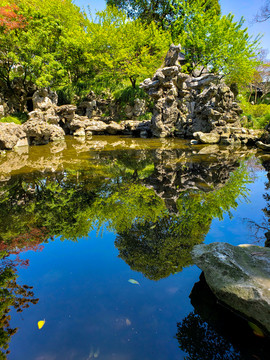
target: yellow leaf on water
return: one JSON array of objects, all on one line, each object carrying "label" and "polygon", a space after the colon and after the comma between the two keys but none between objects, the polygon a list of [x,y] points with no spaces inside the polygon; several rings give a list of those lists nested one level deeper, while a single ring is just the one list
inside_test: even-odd
[{"label": "yellow leaf on water", "polygon": [[45,319],[43,320],[38,321],[38,328],[39,330],[43,327],[45,323]]}]

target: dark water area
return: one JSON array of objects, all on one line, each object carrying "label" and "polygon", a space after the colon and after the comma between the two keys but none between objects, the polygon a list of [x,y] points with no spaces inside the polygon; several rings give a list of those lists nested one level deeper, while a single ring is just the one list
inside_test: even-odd
[{"label": "dark water area", "polygon": [[[254,149],[211,146],[191,146],[184,140],[137,139],[98,136],[86,141],[68,138],[62,142],[0,154],[0,252],[1,256],[0,279],[0,344],[2,348],[0,358],[18,360],[83,360],[98,359],[135,360],[190,359],[195,360],[228,359],[269,359],[269,339],[256,337],[246,321],[219,305],[206,284],[199,268],[192,263],[191,252],[194,245],[219,241],[235,245],[251,243],[263,246],[269,245],[268,237],[270,202],[270,156]],[[38,330],[38,321],[46,320],[43,327]]]}]

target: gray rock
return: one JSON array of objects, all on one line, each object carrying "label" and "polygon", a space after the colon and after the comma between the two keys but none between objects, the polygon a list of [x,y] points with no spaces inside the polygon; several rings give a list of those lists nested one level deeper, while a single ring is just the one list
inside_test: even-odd
[{"label": "gray rock", "polygon": [[[152,135],[158,137],[166,137],[173,136],[190,137],[196,132],[210,133],[214,132],[221,134],[220,128],[227,126],[235,127],[240,125],[239,115],[242,111],[234,99],[234,95],[228,86],[220,80],[219,76],[204,72],[202,76],[196,77],[181,72],[181,67],[179,64],[180,45],[176,46],[172,44],[166,56],[165,60],[164,67],[157,70],[152,79],[147,79],[140,85],[154,101],[153,116],[151,120],[151,127]],[[219,141],[210,139],[206,143],[215,143]],[[242,143],[246,142],[245,138]]]},{"label": "gray rock", "polygon": [[43,121],[35,120],[28,120],[27,122],[22,125],[22,128],[26,134],[29,139],[30,143],[30,144],[39,145],[46,144],[51,141],[63,140],[65,135],[65,134],[64,130],[60,127],[56,125],[52,125],[47,123]]},{"label": "gray rock", "polygon": [[134,100],[134,104],[133,113],[135,117],[138,117],[144,114],[145,114],[146,110],[146,103],[144,99],[141,99],[137,98]]},{"label": "gray rock", "polygon": [[270,249],[257,246],[248,245],[244,247],[238,247],[225,243],[213,243],[209,245],[202,244],[195,246],[192,252],[192,256],[195,263],[204,273],[206,281],[211,289],[218,299],[246,317],[252,321],[253,320],[262,326],[268,332],[270,332]]},{"label": "gray rock", "polygon": [[0,119],[5,116],[5,112],[4,107],[3,105],[0,105]]},{"label": "gray rock", "polygon": [[106,130],[106,132],[111,135],[115,135],[121,133],[124,129],[124,127],[122,125],[115,122],[111,122],[107,125]]},{"label": "gray rock", "polygon": [[209,133],[197,132],[192,135],[201,143],[206,144],[215,144],[219,143],[220,139],[220,135],[216,133]]},{"label": "gray rock", "polygon": [[86,134],[84,128],[80,128],[76,130],[75,130],[73,134],[73,136],[85,136]]},{"label": "gray rock", "polygon": [[177,64],[179,55],[181,50],[181,46],[179,45],[175,46],[173,43],[170,47],[168,52],[165,58],[165,66],[168,67],[173,66]]},{"label": "gray rock", "polygon": [[43,88],[44,89],[40,89],[35,92],[32,97],[33,105],[34,110],[39,109],[45,111],[54,106],[57,104],[58,98],[57,93],[49,89]]},{"label": "gray rock", "polygon": [[18,146],[24,146],[28,145],[26,134],[21,125],[13,123],[0,123],[0,150],[11,149]]},{"label": "gray rock", "polygon": [[85,129],[86,133],[87,132],[91,131],[93,134],[101,134],[105,132],[106,132],[108,125],[103,122],[104,121],[93,120],[89,120],[89,124]]},{"label": "gray rock", "polygon": [[270,144],[266,144],[261,141],[257,141],[256,144],[257,147],[265,151],[270,152]]}]

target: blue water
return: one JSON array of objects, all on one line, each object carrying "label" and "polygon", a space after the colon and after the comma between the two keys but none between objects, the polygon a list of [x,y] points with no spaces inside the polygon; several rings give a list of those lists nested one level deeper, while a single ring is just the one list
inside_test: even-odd
[{"label": "blue water", "polygon": [[[194,310],[189,296],[195,283],[199,281],[201,270],[187,260],[187,265],[180,271],[158,280],[150,280],[146,274],[130,269],[135,268],[119,257],[119,251],[115,244],[117,230],[109,230],[105,227],[102,232],[95,228],[89,232],[88,236],[78,237],[77,241],[65,240],[59,234],[45,243],[43,251],[34,251],[20,252],[21,259],[29,259],[29,265],[25,268],[17,267],[18,284],[27,284],[33,286],[34,297],[39,299],[38,303],[18,313],[12,307],[10,313],[11,317],[10,328],[18,327],[17,333],[11,337],[8,359],[15,360],[56,360],[60,359],[73,360],[107,359],[126,360],[143,360],[220,359],[214,355],[202,357],[187,357],[188,353],[181,349],[177,337],[177,324],[187,317]],[[215,217],[210,221],[209,231],[205,234],[204,243],[211,243],[216,241],[227,242],[236,245],[243,243],[254,243],[264,246],[263,231],[260,238],[254,236],[254,228],[248,226],[247,219],[260,224],[264,221],[262,209],[267,206],[267,201],[263,196],[266,192],[267,172],[259,165],[251,172],[256,175],[246,186],[246,200],[240,195],[236,200],[239,206],[231,210],[231,215],[224,211],[223,220]],[[239,354],[230,344],[231,354],[227,359],[249,359],[248,355]],[[110,181],[106,174],[104,184],[117,183],[113,177]],[[38,330],[37,322],[44,319],[46,324]],[[130,279],[136,280],[139,284],[129,283]],[[109,190],[102,189],[102,197]],[[265,355],[255,356],[263,360]],[[146,180],[152,184],[154,180],[148,181],[149,173]],[[10,259],[15,259],[15,255],[11,255]],[[260,160],[253,160],[259,164]]]}]

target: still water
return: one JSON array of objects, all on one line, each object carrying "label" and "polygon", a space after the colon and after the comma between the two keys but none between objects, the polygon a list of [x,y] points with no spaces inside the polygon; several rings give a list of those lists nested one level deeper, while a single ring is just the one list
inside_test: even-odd
[{"label": "still water", "polygon": [[[94,359],[107,360],[222,359],[269,359],[269,340],[256,338],[245,321],[218,305],[201,277],[201,271],[193,264],[190,252],[195,244],[219,241],[233,244],[252,243],[264,246],[266,241],[265,233],[269,227],[269,184],[270,157],[253,149],[242,148],[234,149],[211,146],[191,146],[183,140],[149,140],[97,136],[85,142],[68,138],[63,142],[9,152],[0,156],[0,205],[1,303],[0,342],[3,359],[26,360],[87,360]],[[38,330],[38,323],[45,319],[43,327]]]}]

